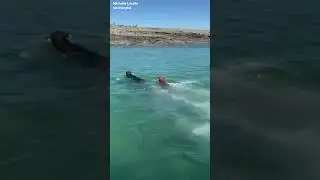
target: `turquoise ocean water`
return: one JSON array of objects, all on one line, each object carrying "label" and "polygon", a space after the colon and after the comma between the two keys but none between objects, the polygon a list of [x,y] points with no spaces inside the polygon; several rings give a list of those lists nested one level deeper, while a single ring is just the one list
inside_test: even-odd
[{"label": "turquoise ocean water", "polygon": [[[209,78],[210,70],[209,47],[206,45],[169,47],[134,47],[130,48],[116,47],[111,47],[110,98],[110,133],[111,179],[144,179],[148,180],[155,179],[170,179],[175,180],[190,179],[205,180],[209,179],[210,155],[210,117],[210,92]],[[124,78],[124,74],[127,70],[138,76],[147,80],[145,84],[137,84],[130,82]],[[157,75],[165,76],[171,85],[170,89],[162,89],[155,84]]]}]

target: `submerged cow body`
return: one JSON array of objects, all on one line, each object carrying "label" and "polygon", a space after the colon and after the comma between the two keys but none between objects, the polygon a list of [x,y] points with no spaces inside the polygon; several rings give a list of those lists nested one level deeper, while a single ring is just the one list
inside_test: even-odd
[{"label": "submerged cow body", "polygon": [[54,48],[65,56],[69,59],[74,59],[84,66],[89,67],[104,66],[105,68],[108,62],[109,62],[109,58],[106,57],[98,53],[92,51],[78,44],[74,43],[73,44],[70,40],[71,35],[68,33],[64,31],[56,31],[50,34],[50,41]]},{"label": "submerged cow body", "polygon": [[131,75],[133,74],[129,71],[126,72],[126,77],[131,80],[138,83],[142,83],[146,81],[145,80],[134,75]]}]

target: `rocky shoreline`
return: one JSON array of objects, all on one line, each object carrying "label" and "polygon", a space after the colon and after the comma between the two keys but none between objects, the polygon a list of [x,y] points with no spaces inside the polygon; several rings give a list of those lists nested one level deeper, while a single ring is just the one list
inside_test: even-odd
[{"label": "rocky shoreline", "polygon": [[169,46],[174,45],[197,44],[209,44],[209,31],[203,30],[176,29],[158,28],[150,28],[134,26],[114,25],[110,25],[110,42],[111,46]]}]

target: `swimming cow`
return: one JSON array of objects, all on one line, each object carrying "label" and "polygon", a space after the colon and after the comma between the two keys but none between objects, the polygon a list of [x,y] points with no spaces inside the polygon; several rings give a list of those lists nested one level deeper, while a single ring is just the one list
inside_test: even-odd
[{"label": "swimming cow", "polygon": [[94,67],[99,66],[106,67],[107,63],[109,63],[109,58],[106,57],[102,55],[92,51],[78,44],[73,43],[70,41],[71,35],[68,33],[64,31],[56,31],[52,33],[51,32],[49,39],[54,48],[58,51],[64,55],[69,59],[70,58],[74,59],[80,63],[82,65],[86,67]]},{"label": "swimming cow", "polygon": [[146,81],[145,80],[134,75],[129,71],[127,71],[125,75],[127,78],[133,81],[138,83],[142,83]]}]

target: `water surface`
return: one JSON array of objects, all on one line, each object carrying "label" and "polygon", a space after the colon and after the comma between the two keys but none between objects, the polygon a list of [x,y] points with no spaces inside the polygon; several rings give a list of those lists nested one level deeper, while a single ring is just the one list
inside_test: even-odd
[{"label": "water surface", "polygon": [[319,131],[320,108],[319,19],[320,15],[318,10],[319,2],[313,1],[304,1],[302,6],[301,1],[290,1],[284,0],[275,2],[271,1],[236,1],[229,0],[221,2],[213,12],[214,20],[214,31],[218,33],[212,42],[212,74],[213,94],[211,106],[213,110],[212,131],[215,137],[211,137],[212,145],[212,163],[213,171],[212,175],[219,179],[231,180],[238,179],[261,179],[284,180],[305,179],[316,180],[320,178],[319,172],[320,162],[319,152],[320,148],[319,141],[320,136]]},{"label": "water surface", "polygon": [[[69,31],[73,36],[73,40],[103,54],[107,54],[108,33],[109,19],[104,6],[96,3],[86,3],[58,1],[46,2],[37,0],[26,2],[0,1],[0,8],[0,98],[0,179],[32,179],[36,180],[78,179],[102,179],[107,167],[102,167],[108,160],[102,161],[102,142],[103,132],[107,132],[108,127],[101,126],[103,121],[107,120],[105,113],[100,102],[105,100],[100,90],[106,86],[100,82],[103,76],[94,70],[85,70],[66,64],[64,60],[45,40],[48,34],[58,29]],[[108,143],[108,139],[103,141]]]},{"label": "water surface", "polygon": [[[210,115],[209,92],[209,46],[200,46],[162,47],[135,47],[130,48],[118,47],[111,48],[111,76],[110,89],[111,137],[110,142],[111,154],[111,179],[170,179],[174,180],[185,179],[209,180],[209,166]],[[145,84],[132,83],[124,78],[125,70],[147,80]],[[165,76],[170,85],[170,89],[163,89],[156,85],[156,79],[158,75]]]}]

